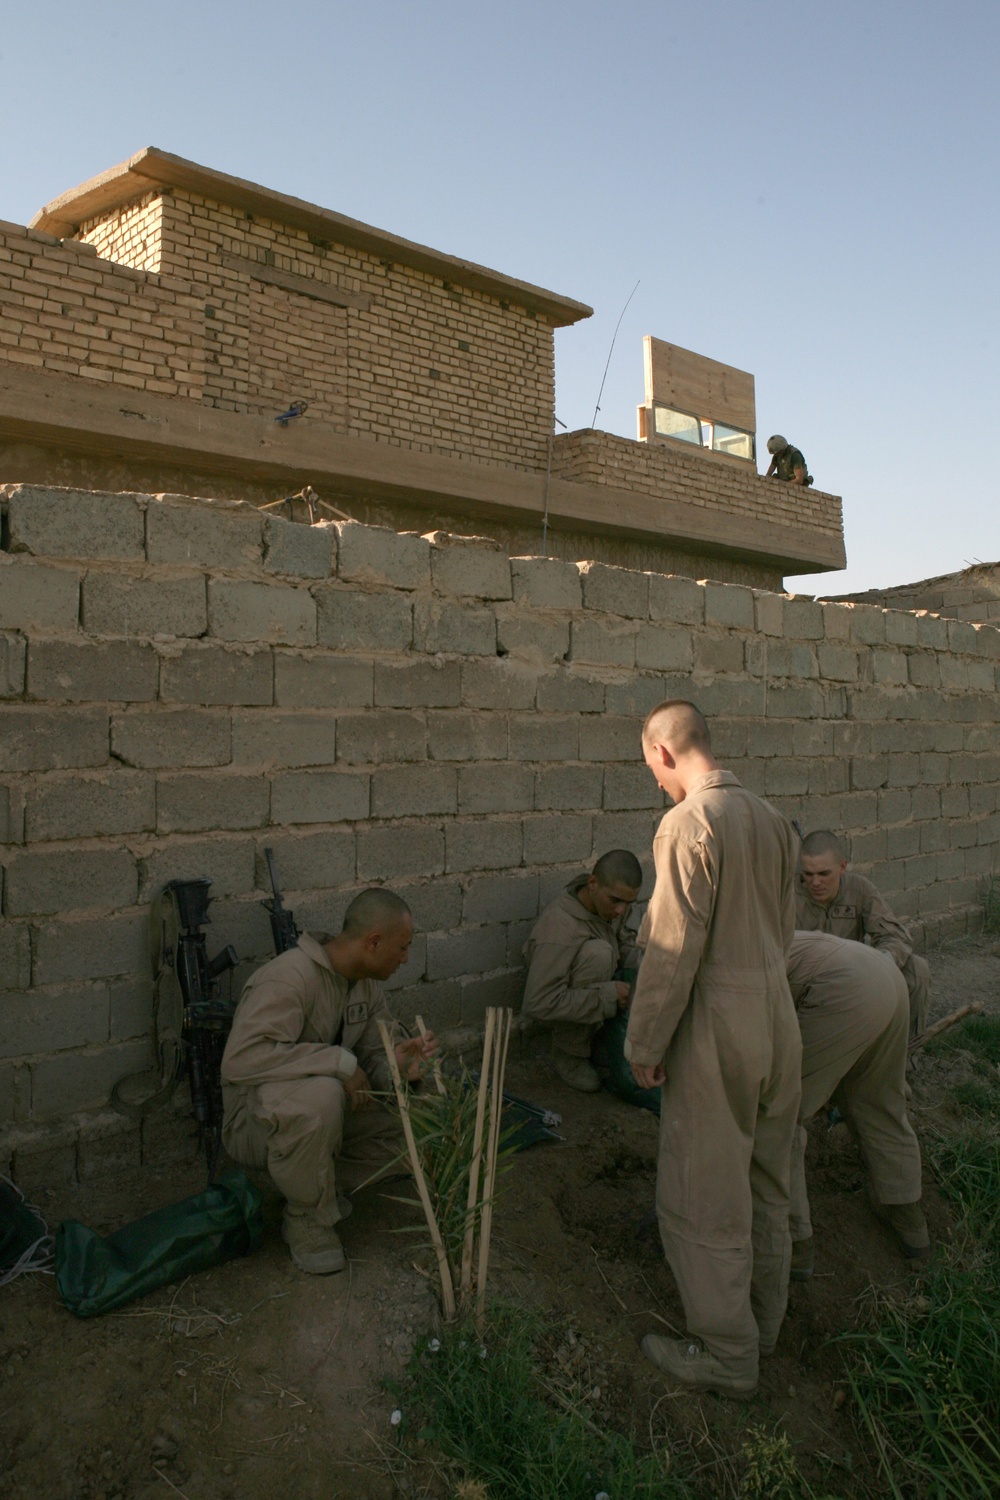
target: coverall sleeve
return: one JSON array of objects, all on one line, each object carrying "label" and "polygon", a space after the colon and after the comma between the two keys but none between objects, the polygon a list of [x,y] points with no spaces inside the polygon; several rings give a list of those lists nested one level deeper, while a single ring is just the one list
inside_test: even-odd
[{"label": "coverall sleeve", "polygon": [[299,1041],[305,1026],[303,998],[294,985],[278,980],[267,980],[253,986],[245,993],[238,1007],[222,1060],[221,1075],[227,1084],[244,1086],[314,1076],[331,1076],[344,1082],[352,1077],[357,1067],[357,1060],[352,1052],[340,1046]]},{"label": "coverall sleeve", "polygon": [[903,924],[893,913],[879,892],[873,887],[866,891],[861,917],[864,934],[875,948],[891,956],[898,968],[902,969],[913,951],[907,931]]},{"label": "coverall sleeve", "polygon": [[569,984],[571,968],[580,948],[580,943],[535,942],[532,946],[531,956],[522,1005],[522,1014],[538,1021],[570,1021],[584,1023],[598,1023],[615,1015],[618,1008],[618,992],[616,983],[610,980],[585,988],[572,988]]},{"label": "coverall sleeve", "polygon": [[660,1063],[689,1002],[706,941],[714,907],[715,885],[707,851],[701,842],[667,834],[655,839],[656,884],[648,913],[648,940],[636,984],[624,1049],[627,1060],[651,1068]]}]

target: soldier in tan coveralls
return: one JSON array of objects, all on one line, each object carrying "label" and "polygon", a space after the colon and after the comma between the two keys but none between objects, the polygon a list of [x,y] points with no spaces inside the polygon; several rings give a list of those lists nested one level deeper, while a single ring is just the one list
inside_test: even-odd
[{"label": "soldier in tan coveralls", "polygon": [[627,923],[629,909],[639,893],[643,873],[637,858],[627,850],[613,850],[599,858],[592,873],[574,878],[540,916],[523,951],[529,967],[522,1006],[522,1015],[551,1025],[551,1061],[559,1077],[570,1086],[588,1093],[600,1090],[600,1078],[590,1062],[591,1044],[602,1023],[627,1005],[630,985],[613,977],[620,968],[637,968],[641,957],[634,930]]},{"label": "soldier in tan coveralls", "polygon": [[[801,1122],[806,1121],[830,1101],[840,1109],[859,1141],[871,1178],[874,1212],[894,1231],[907,1257],[927,1255],[930,1241],[920,1202],[922,1188],[920,1148],[906,1112],[906,1069],[909,1005],[904,978],[890,956],[866,945],[824,933],[796,931],[788,958],[788,976],[803,1043]],[[806,1280],[813,1274],[814,1254],[805,1173],[806,1132],[800,1123],[793,1146],[791,1188],[792,1280]]]},{"label": "soldier in tan coveralls", "polygon": [[832,832],[823,830],[808,834],[800,847],[796,926],[799,930],[828,932],[839,937],[860,942],[867,941],[874,947],[890,955],[904,976],[909,996],[911,1034],[925,1030],[929,1005],[930,973],[926,959],[914,953],[905,925],[896,918],[875,886],[867,879],[848,870],[841,843]]},{"label": "soldier in tan coveralls", "polygon": [[801,1040],[784,967],[794,928],[795,834],[776,810],[744,789],[713,757],[705,719],[691,703],[670,700],[652,711],[642,731],[645,758],[658,783],[677,804],[663,818],[654,842],[656,885],[644,927],[647,943],[631,1009],[626,1051],[639,1087],[663,1085],[656,1203],[662,1243],[681,1295],[691,1338],[680,1342],[648,1334],[641,1343],[645,1355],[683,1386],[744,1397],[757,1386],[759,1354],[773,1350],[786,1308],[790,1255],[788,1219],[790,1162],[801,1088]]},{"label": "soldier in tan coveralls", "polygon": [[[392,1079],[376,1022],[393,1024],[381,985],[406,961],[414,924],[406,903],[389,891],[374,888],[357,895],[346,911],[342,933],[332,939],[304,934],[297,945],[251,975],[239,1002],[221,1066],[225,1110],[222,1143],[237,1162],[266,1169],[286,1200],[282,1231],[296,1266],[315,1275],[342,1271],[346,1259],[335,1225],[351,1211],[351,1201],[335,1189],[341,1176],[357,1186],[398,1157],[402,1140],[397,1114],[371,1099],[371,1090],[392,1092]],[[430,1032],[426,1037],[400,1041],[394,1048],[402,1075],[415,1080],[439,1046]]]}]

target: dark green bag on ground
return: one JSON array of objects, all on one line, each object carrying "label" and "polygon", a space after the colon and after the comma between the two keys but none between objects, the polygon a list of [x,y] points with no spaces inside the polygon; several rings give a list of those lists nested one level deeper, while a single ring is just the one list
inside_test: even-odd
[{"label": "dark green bag on ground", "polygon": [[628,1025],[628,1013],[622,1011],[603,1024],[595,1039],[593,1049],[593,1060],[602,1076],[604,1087],[627,1103],[653,1111],[659,1118],[661,1105],[661,1088],[643,1089],[636,1083],[623,1051]]},{"label": "dark green bag on ground", "polygon": [[110,1236],[102,1237],[74,1219],[61,1222],[56,1233],[56,1283],[61,1301],[80,1318],[105,1313],[159,1287],[250,1252],[262,1241],[263,1221],[260,1194],[241,1170],[229,1170],[199,1193],[128,1224]]}]

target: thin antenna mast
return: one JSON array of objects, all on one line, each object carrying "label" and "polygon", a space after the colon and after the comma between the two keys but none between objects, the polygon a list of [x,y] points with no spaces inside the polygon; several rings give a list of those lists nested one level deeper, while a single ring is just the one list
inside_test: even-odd
[{"label": "thin antenna mast", "polygon": [[603,375],[591,426],[595,426],[598,413],[600,409],[600,403],[617,335],[626,311],[640,284],[638,279],[623,307],[614,331],[605,368]]}]

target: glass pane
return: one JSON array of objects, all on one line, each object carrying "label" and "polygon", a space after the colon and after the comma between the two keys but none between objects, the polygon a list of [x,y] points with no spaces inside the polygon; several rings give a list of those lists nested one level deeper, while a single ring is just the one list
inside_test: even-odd
[{"label": "glass pane", "polygon": [[754,439],[751,433],[716,422],[714,426],[714,438],[713,447],[715,451],[726,453],[742,458],[752,460],[754,456]]},{"label": "glass pane", "polygon": [[658,404],[655,408],[655,430],[658,435],[668,436],[701,446],[702,442],[701,425],[697,418],[684,413],[678,412]]}]

